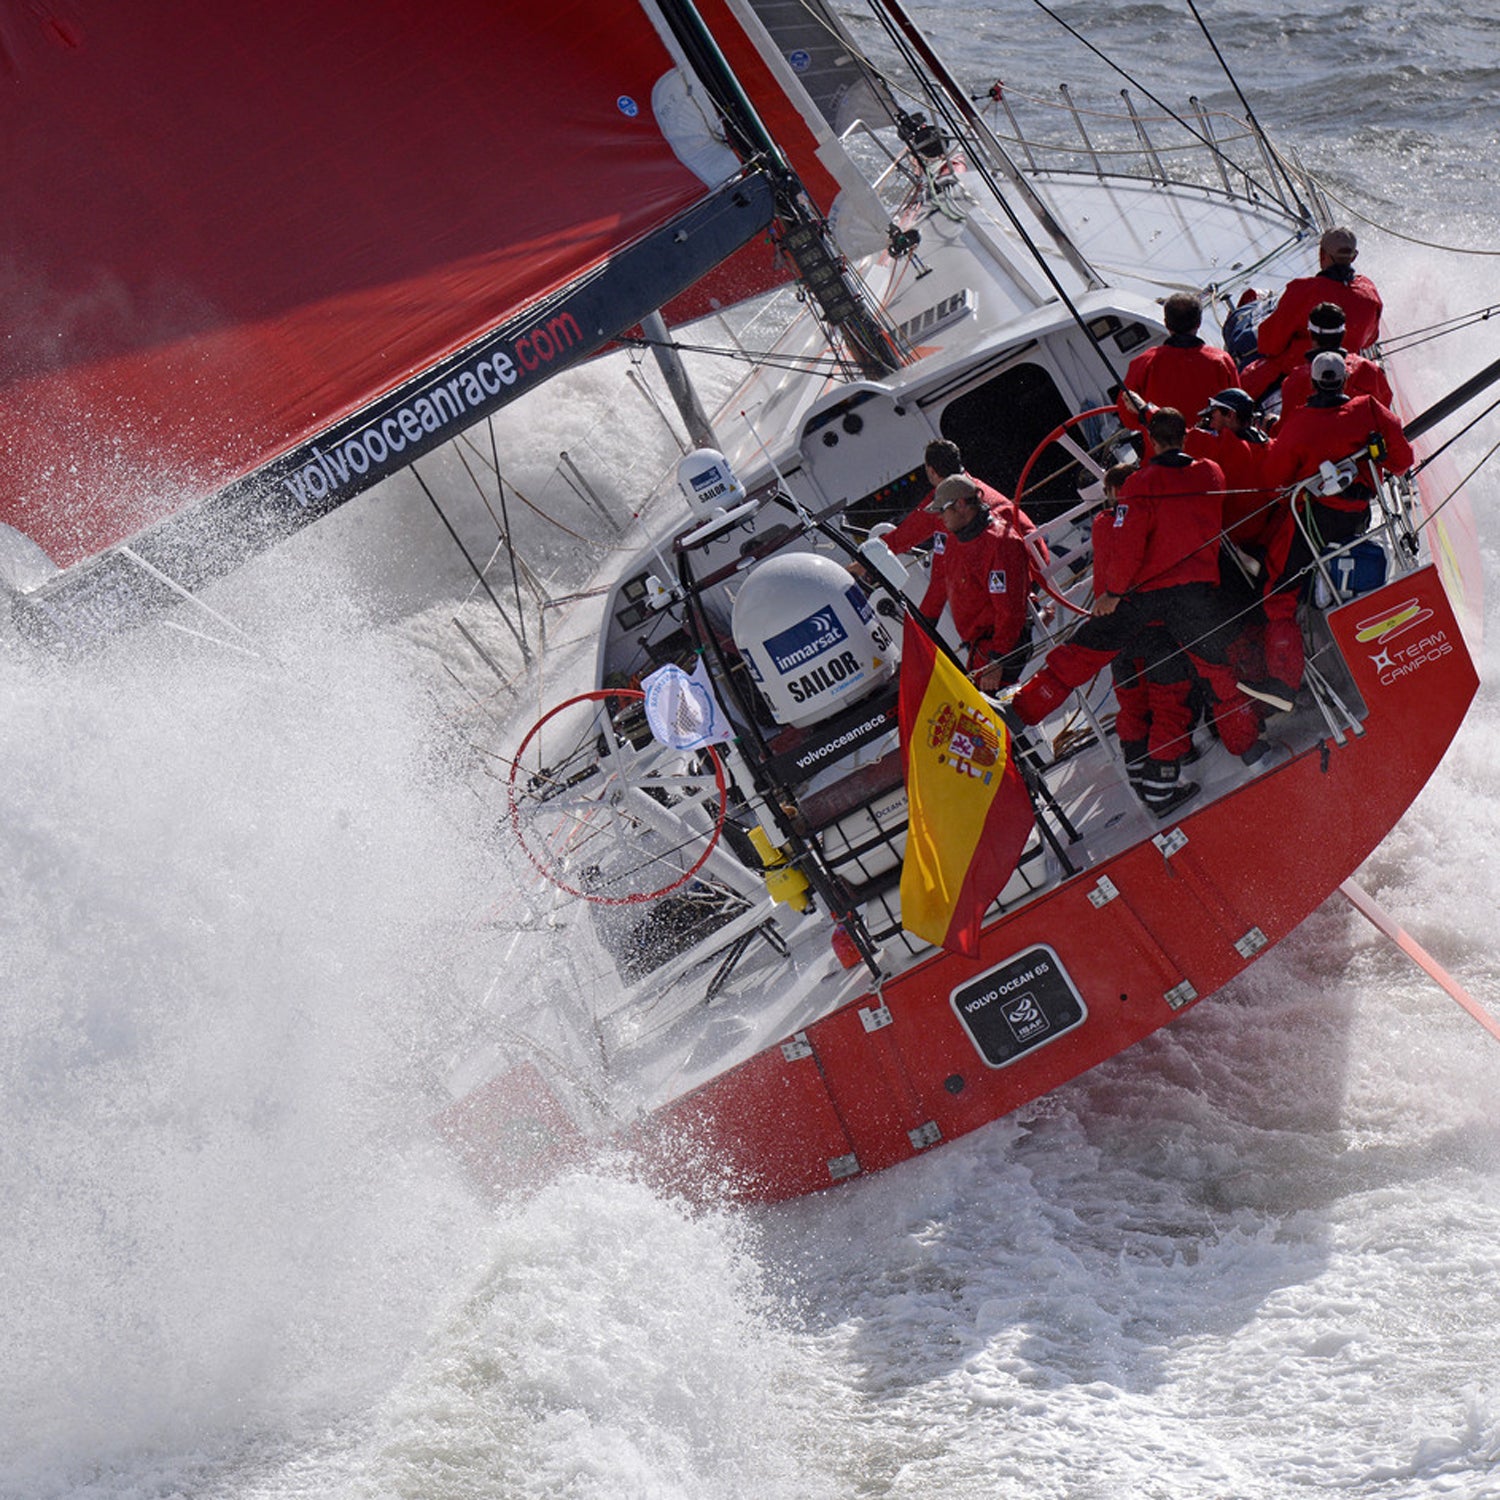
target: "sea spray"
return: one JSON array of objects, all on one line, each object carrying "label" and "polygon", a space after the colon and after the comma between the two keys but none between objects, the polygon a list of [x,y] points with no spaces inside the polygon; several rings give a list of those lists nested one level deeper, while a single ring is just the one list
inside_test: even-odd
[{"label": "sea spray", "polygon": [[398,1368],[410,1332],[424,1323],[430,1287],[449,1278],[478,1212],[425,1132],[439,1089],[442,1038],[456,999],[443,970],[485,874],[484,850],[469,829],[471,795],[445,773],[423,693],[398,673],[379,636],[320,625],[300,606],[294,638],[257,640],[258,657],[138,635],[99,661],[52,668],[0,658],[0,923],[7,991],[0,1015],[0,1256],[8,1324],[0,1370],[0,1493],[36,1496],[128,1453],[212,1452],[324,1419]]}]

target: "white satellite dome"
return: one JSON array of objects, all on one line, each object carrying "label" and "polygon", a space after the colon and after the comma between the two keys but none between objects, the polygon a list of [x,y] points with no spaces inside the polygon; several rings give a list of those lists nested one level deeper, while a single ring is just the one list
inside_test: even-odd
[{"label": "white satellite dome", "polygon": [[776,721],[789,727],[813,724],[857,701],[893,675],[898,659],[896,647],[848,572],[831,559],[806,552],[769,558],[752,570],[733,603],[732,636]]}]

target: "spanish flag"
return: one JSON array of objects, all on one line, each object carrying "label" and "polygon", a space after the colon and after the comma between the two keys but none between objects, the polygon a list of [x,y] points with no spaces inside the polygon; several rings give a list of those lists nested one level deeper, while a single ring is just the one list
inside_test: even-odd
[{"label": "spanish flag", "polygon": [[1004,724],[961,670],[920,627],[908,621],[903,634],[899,705],[900,738],[908,801],[908,834],[900,890],[903,927],[927,941],[969,956],[977,956],[981,917],[1013,872],[1034,824],[1034,811],[1018,767],[1012,759],[1010,737]]}]

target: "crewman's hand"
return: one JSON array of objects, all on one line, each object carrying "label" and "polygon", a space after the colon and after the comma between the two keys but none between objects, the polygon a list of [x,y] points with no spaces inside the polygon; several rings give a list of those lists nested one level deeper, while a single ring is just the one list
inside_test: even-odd
[{"label": "crewman's hand", "polygon": [[991,691],[1001,686],[1005,672],[1005,665],[1000,661],[991,661],[971,673],[971,679],[981,692]]},{"label": "crewman's hand", "polygon": [[1109,593],[1105,593],[1098,596],[1095,600],[1092,611],[1093,616],[1104,616],[1114,612],[1120,601],[1120,597]]}]

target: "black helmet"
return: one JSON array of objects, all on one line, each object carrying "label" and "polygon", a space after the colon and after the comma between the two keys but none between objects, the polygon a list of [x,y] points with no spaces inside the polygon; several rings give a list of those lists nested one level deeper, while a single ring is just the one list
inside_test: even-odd
[{"label": "black helmet", "polygon": [[1255,407],[1255,400],[1242,388],[1234,387],[1223,390],[1210,399],[1205,413],[1216,408],[1226,411],[1247,422],[1253,418]]}]

